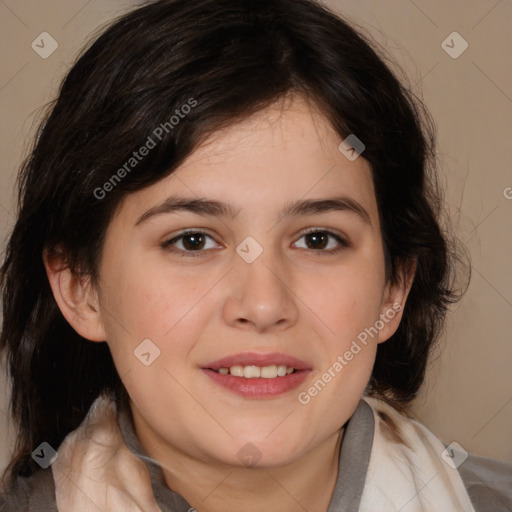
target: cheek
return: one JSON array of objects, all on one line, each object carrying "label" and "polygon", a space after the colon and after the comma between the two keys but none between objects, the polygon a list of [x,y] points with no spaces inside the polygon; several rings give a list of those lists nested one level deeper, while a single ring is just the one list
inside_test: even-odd
[{"label": "cheek", "polygon": [[310,297],[309,307],[318,314],[316,324],[322,333],[322,346],[316,348],[318,353],[323,353],[320,364],[313,373],[308,386],[300,389],[299,402],[312,416],[323,418],[322,428],[332,432],[346,421],[357,405],[370,379],[375,359],[377,343],[375,324],[379,318],[382,287],[382,274],[374,267],[353,265],[337,272],[328,279],[317,280],[317,287],[304,288],[304,293]]},{"label": "cheek", "polygon": [[[148,269],[139,267],[137,271],[129,269],[119,270],[112,282],[117,293],[110,294],[108,302],[107,325],[108,343],[118,372],[131,398],[144,415],[158,423],[163,407],[155,407],[163,398],[165,402],[164,410],[169,408],[182,414],[194,416],[190,404],[190,398],[179,384],[183,379],[182,375],[188,355],[195,343],[201,336],[209,319],[206,308],[211,307],[211,302],[203,298],[205,291],[211,288],[215,282],[211,279],[193,279],[182,274],[163,275],[162,268],[155,265]],[[155,397],[155,390],[166,390],[165,395]]]},{"label": "cheek", "polygon": [[381,302],[382,280],[380,273],[373,268],[362,265],[341,268],[333,275],[325,276],[313,286],[307,286],[304,291],[304,296],[308,297],[306,302],[317,315],[319,321],[326,326],[329,337],[338,348],[355,338],[365,329],[373,325],[378,320]]},{"label": "cheek", "polygon": [[209,311],[214,309],[208,290],[213,289],[219,277],[211,274],[200,273],[196,270],[178,271],[161,264],[144,264],[139,261],[132,263],[127,259],[120,266],[110,268],[107,292],[102,303],[105,307],[103,314],[109,345],[120,376],[130,371],[140,372],[141,365],[134,352],[148,338],[155,347],[145,342],[158,357],[150,368],[162,367],[179,368],[194,344],[194,340],[199,339],[210,317]]},{"label": "cheek", "polygon": [[109,283],[108,306],[115,313],[116,319],[122,319],[131,336],[139,338],[152,336],[156,339],[161,339],[198,303],[204,288],[208,283],[204,283],[199,286],[201,280],[177,271],[170,271],[160,264],[142,264],[139,260],[134,262],[126,261],[110,273]]}]

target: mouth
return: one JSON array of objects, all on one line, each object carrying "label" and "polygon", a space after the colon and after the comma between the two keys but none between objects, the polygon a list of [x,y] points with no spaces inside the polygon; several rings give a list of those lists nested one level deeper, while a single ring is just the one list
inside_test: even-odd
[{"label": "mouth", "polygon": [[311,370],[310,364],[284,354],[264,354],[246,353],[227,357],[208,364],[200,369],[217,384],[229,391],[247,398],[269,398],[281,395],[292,390],[301,384]]}]

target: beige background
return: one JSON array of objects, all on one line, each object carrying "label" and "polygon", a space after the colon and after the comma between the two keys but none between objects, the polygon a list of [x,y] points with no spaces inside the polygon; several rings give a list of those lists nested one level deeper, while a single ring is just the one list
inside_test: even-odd
[{"label": "beige background", "polygon": [[[512,461],[512,271],[512,164],[510,139],[512,135],[512,68],[510,58],[512,47],[512,2],[505,0],[386,0],[331,0],[326,3],[361,26],[389,51],[393,58],[404,67],[417,93],[422,94],[436,121],[439,137],[439,158],[442,165],[448,207],[460,237],[470,252],[473,265],[473,279],[463,302],[455,307],[442,341],[442,347],[431,364],[427,382],[415,408],[417,416],[445,442],[456,441],[469,452]],[[13,191],[17,169],[30,141],[42,106],[53,98],[61,78],[83,44],[100,26],[138,2],[126,0],[0,0],[2,42],[0,76],[1,147],[0,238],[3,243],[14,222]],[[13,435],[6,411],[6,389],[0,399],[0,446],[0,467],[4,466]],[[40,32],[49,32],[58,43],[58,48],[48,59],[42,59],[30,46]],[[455,30],[468,42],[468,49],[456,59],[451,58],[440,45]],[[1,374],[2,390],[6,378]]]}]

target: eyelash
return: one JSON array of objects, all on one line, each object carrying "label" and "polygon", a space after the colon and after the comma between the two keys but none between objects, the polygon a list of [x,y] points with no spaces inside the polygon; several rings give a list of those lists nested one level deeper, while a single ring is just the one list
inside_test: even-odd
[{"label": "eyelash", "polygon": [[[162,243],[161,246],[169,252],[178,253],[176,252],[182,253],[182,256],[191,257],[201,257],[209,250],[201,250],[193,251],[177,249],[171,245],[191,234],[201,235],[205,235],[213,240],[213,238],[207,233],[196,230],[186,230],[177,236]],[[310,228],[302,234],[299,240],[305,236],[310,234],[323,233],[335,239],[339,244],[336,248],[327,250],[315,249],[311,249],[309,250],[319,256],[326,253],[329,255],[335,254],[349,247],[349,243],[339,235],[330,231],[319,228]]]}]

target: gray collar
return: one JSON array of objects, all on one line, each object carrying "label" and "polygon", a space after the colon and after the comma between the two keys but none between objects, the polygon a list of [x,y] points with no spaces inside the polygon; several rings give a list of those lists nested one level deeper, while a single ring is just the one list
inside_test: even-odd
[{"label": "gray collar", "polygon": [[[358,511],[363,490],[373,441],[374,429],[374,417],[371,408],[365,401],[361,400],[356,410],[345,426],[345,431],[341,447],[338,475],[336,484],[329,508],[327,512],[354,512]],[[119,410],[118,419],[122,434],[129,449],[146,463],[151,477],[152,486],[156,501],[163,512],[188,512],[192,507],[177,493],[167,487],[161,467],[147,455],[135,434],[132,414],[129,407],[124,407]]]}]

